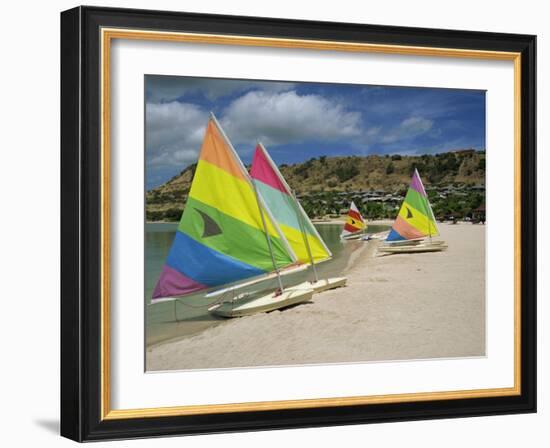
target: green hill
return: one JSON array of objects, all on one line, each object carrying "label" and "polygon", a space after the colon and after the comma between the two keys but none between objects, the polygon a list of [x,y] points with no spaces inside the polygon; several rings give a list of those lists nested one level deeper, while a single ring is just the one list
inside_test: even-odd
[{"label": "green hill", "polygon": [[[280,166],[280,171],[299,197],[311,217],[337,213],[349,205],[348,200],[360,201],[358,205],[369,217],[389,217],[393,216],[397,201],[407,188],[413,171],[417,168],[430,195],[436,215],[453,213],[458,216],[465,215],[484,201],[485,169],[485,152],[468,149],[432,155],[412,156],[393,155],[389,156],[371,155],[367,156],[325,157],[314,158],[302,163]],[[178,221],[185,204],[196,166],[194,163],[162,185],[146,193],[146,213],[148,221]],[[389,198],[385,201],[367,200],[363,194],[368,192],[386,193]],[[370,206],[372,213],[367,213]]]}]

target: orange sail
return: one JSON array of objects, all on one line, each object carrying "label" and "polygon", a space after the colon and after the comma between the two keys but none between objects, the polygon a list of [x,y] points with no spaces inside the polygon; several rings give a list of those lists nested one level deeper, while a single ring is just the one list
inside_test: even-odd
[{"label": "orange sail", "polygon": [[297,259],[275,222],[269,216],[262,218],[263,208],[258,202],[254,187],[243,165],[213,115],[207,126],[197,166],[186,204],[169,253],[152,296],[153,302],[186,295],[255,277],[267,275],[276,270],[293,264]]}]

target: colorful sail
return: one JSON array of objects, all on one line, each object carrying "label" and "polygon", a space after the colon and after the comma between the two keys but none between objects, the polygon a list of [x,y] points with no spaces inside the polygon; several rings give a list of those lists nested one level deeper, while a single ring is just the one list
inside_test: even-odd
[{"label": "colorful sail", "polygon": [[296,257],[275,223],[270,220],[268,212],[264,210],[265,224],[270,237],[273,255],[272,259],[260,211],[258,199],[246,170],[213,117],[208,123],[197,166],[186,204],[170,251],[151,299],[188,295],[205,289],[239,281],[274,271],[273,258],[278,269],[296,262]]},{"label": "colorful sail", "polygon": [[250,175],[253,180],[260,195],[267,205],[278,225],[297,257],[299,264],[311,263],[304,235],[306,235],[313,260],[317,262],[330,258],[331,254],[307,215],[296,200],[289,187],[279,170],[263,146],[258,144],[255,151],[250,171]]},{"label": "colorful sail", "polygon": [[348,212],[346,221],[342,232],[340,237],[345,237],[349,235],[357,233],[365,230],[367,226],[361,214],[353,201],[351,202],[350,208]]},{"label": "colorful sail", "polygon": [[426,192],[417,170],[415,169],[410,185],[403,203],[391,231],[386,240],[390,242],[394,241],[413,240],[428,237],[438,236],[439,232],[437,226]]}]

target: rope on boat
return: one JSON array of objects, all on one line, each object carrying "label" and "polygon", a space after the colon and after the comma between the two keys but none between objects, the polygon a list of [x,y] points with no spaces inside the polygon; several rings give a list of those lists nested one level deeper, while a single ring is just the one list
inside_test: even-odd
[{"label": "rope on boat", "polygon": [[[190,304],[178,298],[175,298],[174,303],[174,314],[177,322],[178,321],[176,311],[176,302],[182,305],[185,307],[194,309],[209,308],[216,305],[220,305],[227,301],[233,302],[235,297],[235,291],[228,291],[223,293],[219,298],[211,302],[205,304],[195,305]],[[233,293],[231,297],[227,297],[227,295],[231,295],[229,294]]]},{"label": "rope on boat", "polygon": [[180,299],[176,298],[174,301],[186,307],[195,309],[206,308],[223,302],[223,296],[222,298],[206,304],[194,305],[192,305],[183,301]]}]

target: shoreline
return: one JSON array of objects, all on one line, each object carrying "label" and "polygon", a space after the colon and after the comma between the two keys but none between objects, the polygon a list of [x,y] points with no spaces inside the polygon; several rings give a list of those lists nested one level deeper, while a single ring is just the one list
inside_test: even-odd
[{"label": "shoreline", "polygon": [[[311,220],[314,225],[343,225],[347,221],[343,218],[331,218],[333,219],[321,220],[314,220],[316,219]],[[366,221],[367,225],[386,225],[390,226],[393,224],[393,220],[389,219],[382,219],[378,220]],[[180,223],[177,221],[145,221],[145,224],[152,224],[150,225],[159,224],[174,224],[176,225]]]},{"label": "shoreline", "polygon": [[[317,220],[313,219],[311,220],[313,224],[327,225],[328,224],[345,224],[346,220],[342,218],[335,218],[328,220]],[[386,225],[390,226],[394,224],[395,219],[377,219],[375,220],[366,220],[367,225]],[[179,221],[145,221],[145,224],[179,224]],[[458,220],[454,225],[472,224],[471,222],[462,220]],[[451,224],[451,222],[438,220],[437,223],[440,224]]]},{"label": "shoreline", "polygon": [[[356,260],[368,261],[368,258],[373,258],[374,246],[372,245],[363,244],[352,252],[342,272],[342,275],[346,275],[354,269],[354,265]],[[147,350],[157,347],[186,339],[191,338],[207,330],[206,328],[198,331],[178,336],[168,339],[156,342],[146,346]],[[226,319],[220,318],[215,326],[231,321],[231,319]]]},{"label": "shoreline", "polygon": [[312,301],[292,308],[235,319],[229,319],[198,334],[163,342],[147,348],[146,365],[148,371],[308,364],[381,361],[451,357],[481,356],[485,355],[485,226],[441,224],[442,237],[449,245],[449,249],[443,252],[376,256],[377,240],[366,242],[352,253],[344,271],[348,279],[348,286],[316,294]]},{"label": "shoreline", "polygon": [[360,266],[365,266],[369,261],[374,258],[377,245],[378,245],[378,241],[374,240],[370,242],[361,242],[362,244],[357,250],[353,251],[342,273],[346,275],[351,273]]}]

